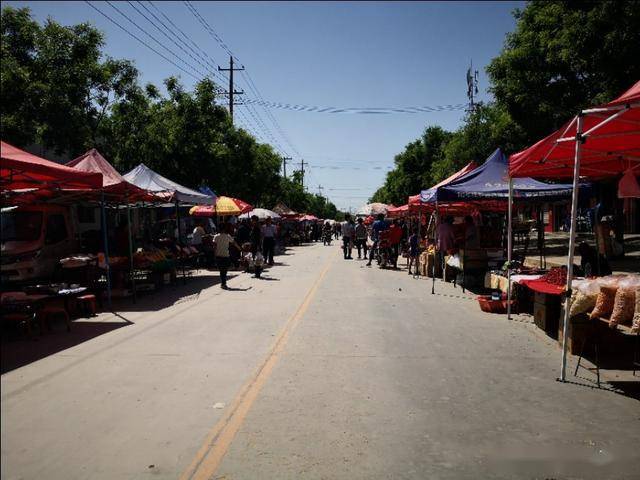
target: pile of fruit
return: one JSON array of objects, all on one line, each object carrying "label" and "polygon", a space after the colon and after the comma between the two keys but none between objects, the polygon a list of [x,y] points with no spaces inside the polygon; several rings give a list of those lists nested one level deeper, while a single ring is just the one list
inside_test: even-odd
[{"label": "pile of fruit", "polygon": [[144,251],[139,249],[134,255],[134,264],[136,268],[147,268],[154,264],[166,261],[167,259],[165,252],[159,249],[152,250],[148,250]]},{"label": "pile of fruit", "polygon": [[566,267],[552,267],[550,271],[541,277],[540,280],[544,281],[550,284],[555,285],[561,286],[566,284],[567,280],[567,271]]}]

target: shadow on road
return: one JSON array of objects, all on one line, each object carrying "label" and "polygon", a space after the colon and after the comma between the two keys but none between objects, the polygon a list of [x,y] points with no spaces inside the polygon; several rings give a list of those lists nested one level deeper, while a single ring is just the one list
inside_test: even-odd
[{"label": "shadow on road", "polygon": [[[158,290],[148,293],[139,292],[137,300],[134,304],[133,298],[114,299],[113,304],[113,312],[123,311],[127,312],[148,311],[157,311],[181,302],[197,298],[201,291],[205,289],[220,284],[220,278],[218,272],[207,272],[207,273],[190,277],[186,281],[185,285],[180,277],[175,285],[167,285]],[[230,272],[228,278],[231,279],[241,274],[241,272]]]},{"label": "shadow on road", "polygon": [[11,340],[3,336],[2,347],[0,351],[1,362],[0,371],[3,374],[82,343],[109,332],[134,324],[120,316],[124,321],[103,322],[84,320],[72,322],[71,331],[68,332],[58,324],[53,332],[38,336],[31,340],[27,339],[15,339]]}]

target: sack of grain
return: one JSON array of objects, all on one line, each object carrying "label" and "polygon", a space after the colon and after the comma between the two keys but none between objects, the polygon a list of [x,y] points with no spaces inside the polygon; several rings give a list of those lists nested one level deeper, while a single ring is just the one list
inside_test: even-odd
[{"label": "sack of grain", "polygon": [[608,319],[613,310],[615,300],[615,296],[617,291],[617,287],[601,286],[600,291],[596,300],[596,304],[589,318],[594,319],[599,317]]},{"label": "sack of grain", "polygon": [[617,290],[614,301],[614,305],[609,324],[613,328],[619,324],[623,325],[628,324],[632,321],[634,314],[636,299],[636,294],[635,290],[631,288],[619,287]]},{"label": "sack of grain", "polygon": [[598,295],[599,294],[587,294],[580,290],[574,290],[572,297],[571,305],[570,310],[570,316],[572,317],[579,314],[588,312],[595,307]]}]

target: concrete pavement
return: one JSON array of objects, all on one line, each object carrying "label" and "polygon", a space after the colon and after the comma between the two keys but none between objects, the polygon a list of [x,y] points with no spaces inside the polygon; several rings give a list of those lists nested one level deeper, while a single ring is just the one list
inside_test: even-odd
[{"label": "concrete pavement", "polygon": [[[481,313],[472,297],[440,282],[437,295],[430,295],[430,282],[410,278],[406,273],[366,268],[363,262],[342,260],[335,243],[332,248],[315,245],[292,249],[261,281],[242,274],[229,281],[235,291],[223,292],[205,276],[159,298],[151,296],[120,314],[131,323],[2,375],[2,479],[14,479],[265,478],[633,478],[640,469],[640,402],[620,394],[555,381],[561,355],[556,345],[525,319],[507,323],[505,316]],[[121,318],[101,314],[97,322],[122,323]],[[161,311],[151,311],[157,301],[166,305]]]}]

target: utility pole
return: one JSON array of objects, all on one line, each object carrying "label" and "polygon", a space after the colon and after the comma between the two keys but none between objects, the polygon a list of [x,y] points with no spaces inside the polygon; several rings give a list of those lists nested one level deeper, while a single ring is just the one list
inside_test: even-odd
[{"label": "utility pole", "polygon": [[[301,183],[304,190],[304,176],[305,172],[304,168],[305,164],[305,162],[303,158],[301,161]],[[308,163],[307,164],[308,166]]]},{"label": "utility pole", "polygon": [[475,101],[475,97],[478,93],[478,70],[473,71],[473,65],[471,60],[470,66],[467,72],[466,78],[467,82],[467,96],[469,100],[469,106],[467,111],[472,113],[476,107]]},{"label": "utility pole", "polygon": [[323,193],[322,195],[324,188],[320,185],[318,185],[318,194],[322,199],[326,201],[324,198]]},{"label": "utility pole", "polygon": [[229,87],[228,92],[224,92],[229,96],[229,113],[233,124],[233,109],[234,105],[241,105],[241,103],[234,103],[234,95],[240,95],[244,94],[244,91],[238,91],[234,90],[234,71],[240,71],[244,70],[244,65],[239,68],[234,68],[234,61],[233,56],[230,56],[229,64],[229,68],[222,68],[218,65],[218,71],[229,71]]},{"label": "utility pole", "polygon": [[283,172],[285,180],[287,177],[287,170],[286,172],[287,161],[289,161],[294,160],[290,157],[284,157],[283,160]]}]

